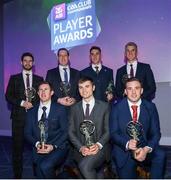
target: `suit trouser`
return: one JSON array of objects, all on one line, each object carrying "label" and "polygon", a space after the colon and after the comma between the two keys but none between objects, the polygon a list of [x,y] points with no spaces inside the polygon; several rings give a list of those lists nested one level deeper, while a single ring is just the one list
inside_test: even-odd
[{"label": "suit trouser", "polygon": [[16,178],[20,178],[22,177],[23,165],[23,157],[24,141],[24,120],[22,119],[13,119],[12,122],[12,161],[14,177]]},{"label": "suit trouser", "polygon": [[64,161],[67,155],[68,150],[67,148],[63,149],[61,149],[57,148],[57,149],[53,151],[48,154],[39,154],[34,151],[34,155],[33,155],[34,160],[36,173],[37,178],[41,178],[42,179],[47,178],[45,179],[55,178],[55,167],[56,169],[58,165],[59,167]]},{"label": "suit trouser", "polygon": [[79,168],[81,172],[84,177],[84,178],[89,179],[96,179],[98,178],[97,173],[97,169],[102,166],[102,165],[106,160],[105,150],[102,147],[102,151],[101,149],[96,155],[85,156],[84,158],[80,153],[80,158],[77,159]]},{"label": "suit trouser", "polygon": [[[152,152],[148,154],[145,161],[141,163],[149,164],[150,166],[150,177],[153,179],[163,179],[164,174],[165,160],[165,153],[161,148],[157,147],[157,148],[152,151]],[[124,166],[120,168],[117,167],[117,171],[118,171],[119,178],[128,179],[132,179],[137,178],[136,171],[137,164],[142,164],[133,159],[131,155],[130,155]]]}]

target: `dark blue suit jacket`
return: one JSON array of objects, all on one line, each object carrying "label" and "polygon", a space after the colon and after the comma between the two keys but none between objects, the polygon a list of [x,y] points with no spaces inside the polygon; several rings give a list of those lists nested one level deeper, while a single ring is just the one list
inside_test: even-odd
[{"label": "dark blue suit jacket", "polygon": [[[68,129],[68,122],[65,108],[63,106],[56,103],[51,103],[50,111],[48,117],[48,138],[46,143],[49,144],[55,145],[59,148],[63,148],[62,149],[67,147]],[[33,149],[35,148],[35,145],[37,141],[40,141],[40,130],[38,126],[38,111],[39,105],[38,105],[34,107],[27,112],[27,116],[25,128],[25,137],[28,142],[32,145]]]},{"label": "dark blue suit jacket", "polygon": [[[154,76],[149,64],[142,63],[138,62],[137,67],[137,69],[135,77],[139,79],[143,84],[144,91],[143,92],[142,97],[148,100],[152,100],[155,96],[156,86]],[[117,70],[116,79],[116,84],[115,82],[117,97],[122,98],[123,98],[124,89],[124,85],[122,80],[124,75],[126,75],[127,74],[126,65],[123,66]]]},{"label": "dark blue suit jacket", "polygon": [[[92,78],[94,82],[95,86],[94,96],[95,98],[96,99],[104,101],[107,101],[105,91],[106,93],[106,88],[108,87],[109,83],[110,82],[114,82],[113,77],[113,70],[107,67],[103,66],[102,67],[101,71],[97,74],[93,69],[92,66],[90,66],[86,68],[81,71],[81,76],[86,76]],[[114,84],[113,87],[113,95],[115,94],[114,89]]]},{"label": "dark blue suit jacket", "polygon": [[[115,160],[118,167],[122,167],[125,163],[128,157],[132,154],[129,153],[131,152],[126,150],[126,146],[127,142],[131,139],[127,133],[126,128],[129,121],[131,121],[131,115],[128,104],[127,98],[124,98],[124,99],[114,106],[112,109],[110,117],[110,134],[113,145],[113,156]],[[157,110],[154,103],[146,101],[147,100],[142,100],[142,102],[140,106],[140,113],[138,121],[143,125],[143,135],[146,142],[146,145],[150,147],[154,150],[154,148],[158,146],[161,135],[160,131],[159,118]]]},{"label": "dark blue suit jacket", "polygon": [[[60,89],[61,78],[60,76],[59,67],[56,68],[52,69],[51,69],[47,71],[46,80],[47,81],[51,83],[54,89],[54,95],[53,100],[57,101],[57,99],[63,97],[63,95]],[[78,91],[78,81],[80,77],[79,71],[75,69],[71,68],[70,69],[70,83],[71,85],[70,96],[76,98],[74,99],[78,100],[80,99]]]}]

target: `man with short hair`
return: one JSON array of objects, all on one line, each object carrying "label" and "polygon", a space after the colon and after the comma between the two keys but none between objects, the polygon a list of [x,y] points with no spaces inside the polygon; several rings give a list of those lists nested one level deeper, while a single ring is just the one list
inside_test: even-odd
[{"label": "man with short hair", "polygon": [[96,99],[109,102],[113,100],[115,96],[114,85],[113,74],[113,70],[103,65],[102,64],[102,59],[101,48],[97,46],[92,46],[90,49],[90,56],[89,54],[90,60],[90,66],[86,68],[81,71],[81,76],[85,76],[89,77],[94,80],[93,81],[95,85],[96,88],[94,92],[94,96]]},{"label": "man with short hair", "polygon": [[[58,62],[58,66],[55,68],[47,71],[46,80],[47,81],[51,83],[54,89],[54,95],[53,100],[65,106],[70,106],[74,104],[79,98],[78,92],[77,89],[77,85],[79,77],[79,71],[75,69],[70,67],[69,55],[69,51],[65,48],[60,48],[57,53]],[[63,86],[62,84],[63,82]]]},{"label": "man with short hair", "polygon": [[[80,170],[84,178],[93,179],[97,179],[97,170],[107,159],[107,152],[109,155],[109,143],[108,145],[109,137],[109,127],[108,123],[109,117],[109,107],[108,103],[95,99],[93,95],[93,91],[95,90],[95,86],[92,79],[88,77],[82,77],[78,83],[79,92],[82,98],[82,100],[71,107],[71,111],[69,117],[69,138],[74,147],[74,151],[73,156],[75,160],[78,164]],[[83,123],[88,123],[87,125]]]},{"label": "man with short hair", "polygon": [[127,80],[125,86],[125,91],[126,97],[120,101],[117,105],[113,107],[110,117],[110,135],[113,145],[113,157],[116,163],[117,170],[119,178],[130,179],[136,179],[136,168],[138,164],[151,163],[150,173],[150,177],[156,179],[162,179],[164,174],[165,154],[163,150],[159,147],[159,142],[161,135],[160,131],[159,118],[157,110],[155,104],[144,99],[141,99],[141,95],[143,94],[143,88],[141,82],[136,78],[134,77]]},{"label": "man with short hair", "polygon": [[123,66],[117,70],[116,77],[116,83],[115,81],[116,91],[118,99],[122,99],[124,96],[124,83],[127,78],[134,77],[138,78],[142,83],[143,85],[143,91],[142,98],[146,98],[145,99],[150,101],[155,97],[156,87],[155,81],[153,73],[149,64],[142,63],[138,61],[138,48],[136,43],[132,42],[128,42],[125,46],[125,59],[126,65]]},{"label": "man with short hair", "polygon": [[37,88],[39,83],[44,80],[43,79],[43,78],[34,74],[32,70],[34,62],[34,58],[32,54],[30,52],[26,52],[22,54],[21,59],[21,64],[23,69],[21,73],[13,75],[11,75],[7,88],[6,93],[6,98],[8,102],[12,105],[11,117],[12,121],[12,161],[14,176],[14,178],[22,178],[23,162],[23,158],[22,156],[24,143],[23,138],[24,132],[24,128],[26,116],[26,111],[32,107],[37,103],[38,99],[38,97],[36,91]]},{"label": "man with short hair", "polygon": [[28,142],[32,145],[33,151],[33,163],[35,164],[36,176],[38,178],[46,179],[55,178],[55,168],[59,167],[64,161],[66,157],[68,149],[67,136],[68,132],[67,125],[68,121],[67,120],[67,116],[65,108],[61,105],[51,101],[51,98],[54,92],[49,82],[42,82],[39,86],[38,90],[38,94],[40,99],[40,103],[28,111],[25,129],[25,137]]}]

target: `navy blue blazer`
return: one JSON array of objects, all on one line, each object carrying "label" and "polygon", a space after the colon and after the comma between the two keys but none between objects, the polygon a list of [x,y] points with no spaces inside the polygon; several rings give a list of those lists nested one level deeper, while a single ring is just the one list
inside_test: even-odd
[{"label": "navy blue blazer", "polygon": [[[155,97],[156,87],[154,76],[149,64],[142,63],[138,62],[137,67],[136,73],[135,77],[139,79],[142,82],[144,91],[143,92],[142,97],[148,100],[152,100]],[[126,65],[123,66],[117,70],[116,79],[116,84],[115,82],[117,97],[122,98],[123,98],[124,88],[124,84],[122,80],[124,75],[128,74],[127,73]]]},{"label": "navy blue blazer", "polygon": [[[102,66],[102,68],[98,74],[93,70],[92,66],[90,66],[86,68],[81,71],[81,76],[86,76],[92,78],[94,82],[95,86],[94,96],[95,98],[96,99],[104,101],[107,101],[106,95],[105,93],[108,86],[110,82],[113,82],[114,84],[113,76],[113,70],[105,66]],[[115,95],[114,85],[113,83],[113,95]]]},{"label": "navy blue blazer", "polygon": [[[58,98],[64,97],[63,96],[63,95],[60,89],[60,85],[61,81],[62,81],[60,76],[59,67],[53,69],[51,69],[47,71],[46,80],[47,81],[51,83],[54,89],[54,93],[53,100],[56,102]],[[78,81],[80,77],[80,74],[78,70],[71,68],[70,69],[70,83],[71,85],[70,96],[76,98],[74,99],[78,100],[80,99],[78,91]]]},{"label": "navy blue blazer", "polygon": [[[50,111],[48,117],[48,135],[47,144],[50,144],[55,145],[59,148],[63,148],[62,149],[67,147],[68,131],[68,122],[65,108],[63,106],[56,103],[51,103]],[[39,104],[38,104],[27,112],[27,116],[24,134],[26,139],[32,146],[34,148],[37,141],[40,141],[40,130],[38,126],[38,112]]]},{"label": "navy blue blazer", "polygon": [[[110,116],[110,123],[109,121],[110,127],[110,136],[112,141],[113,147],[113,157],[115,160],[118,167],[122,167],[125,163],[127,159],[130,155],[130,151],[126,150],[126,146],[127,142],[131,139],[128,134],[127,135],[126,129],[128,122],[132,119],[128,103],[127,98],[125,98],[113,107]],[[143,136],[146,142],[146,144],[145,145],[150,147],[153,149],[159,145],[159,141],[161,136],[160,129],[158,112],[154,103],[144,100],[142,100],[142,102],[140,106],[140,113],[138,121],[143,125]]]}]

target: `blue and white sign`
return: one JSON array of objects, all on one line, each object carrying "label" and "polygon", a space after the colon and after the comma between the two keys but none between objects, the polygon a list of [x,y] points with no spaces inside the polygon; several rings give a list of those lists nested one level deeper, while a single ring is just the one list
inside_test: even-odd
[{"label": "blue and white sign", "polygon": [[95,13],[95,0],[78,0],[80,1],[75,1],[67,4],[63,3],[57,5],[52,8],[50,13],[48,17],[48,22],[51,32],[51,50],[55,51],[59,49],[60,48],[71,48],[71,47],[85,44],[92,43],[95,41],[99,34],[101,30],[98,20]]}]

